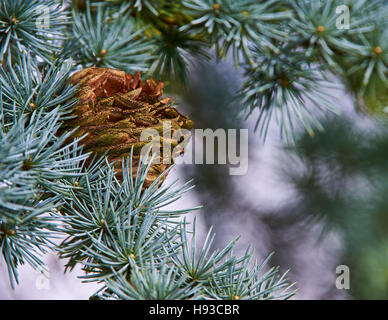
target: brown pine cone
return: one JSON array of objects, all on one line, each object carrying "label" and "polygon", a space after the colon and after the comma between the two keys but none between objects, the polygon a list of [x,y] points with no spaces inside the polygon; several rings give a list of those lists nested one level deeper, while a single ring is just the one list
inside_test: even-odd
[{"label": "brown pine cone", "polygon": [[[79,100],[74,109],[74,113],[77,117],[66,122],[64,126],[68,130],[79,126],[73,137],[80,137],[87,132],[88,136],[81,141],[84,145],[84,151],[102,154],[108,150],[108,159],[115,162],[115,168],[118,178],[122,179],[122,157],[130,156],[131,148],[134,147],[134,152],[132,172],[136,173],[141,150],[147,142],[140,141],[141,132],[146,129],[156,129],[160,134],[161,139],[160,152],[160,159],[161,163],[152,165],[146,179],[146,186],[150,185],[158,176],[172,164],[174,159],[170,159],[170,164],[162,163],[163,125],[164,121],[169,121],[172,127],[171,132],[182,128],[190,130],[193,126],[193,122],[181,114],[174,108],[170,98],[162,98],[164,83],[151,79],[142,82],[139,70],[135,75],[127,74],[123,71],[113,69],[92,67],[79,71],[72,76],[72,83],[80,85],[77,94]],[[180,141],[172,141],[172,148],[177,145]]]}]

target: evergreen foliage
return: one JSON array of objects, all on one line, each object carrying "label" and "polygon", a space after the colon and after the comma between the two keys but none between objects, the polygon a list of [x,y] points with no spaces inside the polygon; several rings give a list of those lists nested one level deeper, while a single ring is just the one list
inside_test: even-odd
[{"label": "evergreen foliage", "polygon": [[[386,92],[387,86],[386,77],[387,69],[386,58],[387,52],[384,37],[386,30],[387,5],[384,1],[346,0],[319,1],[289,0],[258,1],[246,0],[235,1],[231,0],[139,1],[97,1],[115,9],[121,8],[122,12],[131,12],[138,27],[146,27],[146,41],[154,44],[155,59],[150,72],[170,80],[176,78],[185,81],[190,61],[188,57],[206,57],[203,47],[215,48],[217,58],[222,59],[232,55],[234,59],[236,67],[243,66],[246,80],[242,97],[247,99],[246,92],[250,93],[251,102],[240,112],[249,116],[257,109],[258,115],[267,114],[268,119],[279,123],[281,136],[289,142],[293,141],[295,126],[302,126],[311,134],[313,127],[322,130],[315,117],[321,117],[313,112],[299,114],[295,110],[288,113],[287,108],[280,103],[281,79],[274,77],[264,80],[269,95],[267,104],[262,104],[260,97],[262,88],[252,81],[251,75],[261,70],[266,70],[266,61],[261,54],[257,54],[257,48],[264,52],[280,56],[283,54],[287,59],[272,60],[274,70],[287,70],[289,62],[300,59],[314,65],[315,78],[322,79],[337,77],[354,96],[358,108],[371,112],[381,114],[387,102]],[[324,105],[328,111],[333,111],[335,106],[334,99],[321,101],[320,90],[313,89],[310,93],[316,97],[318,109]],[[303,97],[304,89],[292,75],[288,81],[294,92],[293,97]],[[345,5],[350,11],[349,27],[343,24],[347,22],[342,16],[343,11],[337,9]],[[265,140],[267,122],[259,121],[257,127]],[[311,75],[310,65],[307,65],[300,75],[302,79]],[[306,110],[309,98],[300,100],[300,110]],[[276,114],[284,114],[284,118],[276,118]],[[293,125],[286,125],[292,121]],[[337,87],[342,88],[338,82]]]},{"label": "evergreen foliage", "polygon": [[[52,0],[17,1],[2,0],[0,4],[0,40],[1,44],[0,93],[1,126],[0,147],[0,249],[9,273],[11,285],[18,283],[18,267],[26,263],[42,273],[46,269],[40,257],[49,250],[56,250],[61,258],[66,259],[66,269],[71,270],[79,263],[83,266],[85,282],[95,281],[101,284],[101,288],[92,298],[107,299],[273,299],[290,297],[294,292],[287,279],[275,267],[267,271],[251,261],[253,252],[249,249],[241,259],[233,255],[234,241],[221,251],[210,251],[214,235],[211,230],[201,250],[196,250],[195,221],[192,232],[187,229],[188,223],[181,217],[197,208],[173,211],[165,208],[193,187],[188,183],[178,188],[176,181],[170,185],[162,184],[165,171],[150,187],[144,188],[145,179],[152,161],[139,162],[137,174],[132,173],[132,156],[123,162],[123,180],[118,180],[112,165],[105,157],[85,161],[90,155],[82,151],[82,138],[71,141],[72,132],[67,132],[62,128],[63,121],[71,118],[77,87],[70,86],[70,74],[78,68],[89,66],[103,66],[121,69],[130,72],[140,69],[171,80],[186,79],[190,62],[195,56],[210,57],[204,49],[208,44],[205,29],[191,28],[190,22],[196,19],[189,10],[190,2],[152,1],[74,1],[70,3]],[[254,38],[250,36],[239,43],[230,38],[221,41],[226,51],[246,46]],[[235,33],[241,35],[243,28],[253,28],[252,18],[243,25],[235,26]],[[255,11],[267,19],[263,13],[267,6],[263,5]],[[52,239],[66,235],[59,246]],[[290,14],[278,12],[272,19],[277,19]],[[261,37],[266,37],[267,32],[264,27]],[[247,2],[247,6],[254,6],[254,2]]]},{"label": "evergreen foliage", "polygon": [[71,37],[66,47],[64,54],[75,60],[84,67],[96,66],[114,68],[122,70],[132,74],[138,70],[142,71],[147,70],[151,59],[152,45],[140,36],[145,30],[134,30],[134,23],[130,18],[128,14],[124,13],[113,20],[110,17],[106,8],[99,6],[96,10],[95,14],[92,15],[89,5],[84,14],[73,10],[73,25]]},{"label": "evergreen foliage", "polygon": [[61,42],[66,38],[65,29],[69,20],[69,14],[65,7],[61,5],[60,1],[52,0],[45,1],[35,0],[28,1],[18,0],[12,1],[2,0],[0,8],[0,41],[1,45],[0,57],[2,61],[6,59],[10,62],[14,57],[18,57],[28,49],[34,57],[39,57],[49,62],[55,54],[61,47]]}]

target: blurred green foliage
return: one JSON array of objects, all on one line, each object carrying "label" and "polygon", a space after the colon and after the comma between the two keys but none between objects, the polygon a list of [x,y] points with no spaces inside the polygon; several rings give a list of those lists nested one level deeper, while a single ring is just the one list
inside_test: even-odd
[{"label": "blurred green foliage", "polygon": [[325,123],[326,131],[317,135],[314,139],[306,135],[300,136],[294,148],[289,148],[287,153],[288,163],[285,167],[290,180],[297,190],[298,203],[294,209],[299,218],[306,219],[311,223],[322,222],[325,227],[324,231],[334,230],[339,233],[343,242],[343,254],[342,263],[350,267],[350,293],[354,298],[363,299],[388,299],[388,293],[388,141],[388,131],[385,124],[373,122],[362,128],[354,123],[360,123],[360,119],[334,118]]}]

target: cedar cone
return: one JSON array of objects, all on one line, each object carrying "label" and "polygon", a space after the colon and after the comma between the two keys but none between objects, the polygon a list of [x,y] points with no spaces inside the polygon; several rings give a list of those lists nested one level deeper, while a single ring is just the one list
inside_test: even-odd
[{"label": "cedar cone", "polygon": [[[78,128],[72,138],[80,137],[86,133],[89,134],[81,141],[84,145],[84,150],[102,155],[107,151],[109,161],[115,161],[115,170],[118,178],[122,180],[122,157],[128,157],[133,146],[132,172],[135,176],[140,156],[141,149],[147,142],[140,141],[141,132],[146,129],[156,129],[160,135],[160,164],[152,164],[145,182],[145,186],[149,186],[156,178],[172,164],[173,158],[168,165],[162,162],[164,153],[162,149],[163,139],[163,123],[168,120],[171,125],[171,132],[182,128],[190,130],[193,126],[193,122],[181,114],[174,108],[170,98],[162,98],[164,83],[151,79],[142,82],[139,71],[132,75],[119,70],[104,68],[92,67],[80,71],[74,74],[71,80],[74,85],[79,85],[77,93],[78,100],[73,112],[76,118],[67,121],[64,125],[66,129]],[[180,142],[171,140],[172,149]]]}]

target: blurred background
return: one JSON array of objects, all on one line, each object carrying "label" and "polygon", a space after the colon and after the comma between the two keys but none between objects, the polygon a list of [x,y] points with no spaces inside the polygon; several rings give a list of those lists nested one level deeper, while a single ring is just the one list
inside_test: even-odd
[{"label": "blurred background", "polygon": [[[179,90],[177,100],[180,109],[194,120],[197,128],[249,129],[249,172],[242,176],[230,176],[228,165],[177,165],[168,178],[167,183],[177,178],[182,182],[194,178],[195,189],[174,205],[183,208],[201,204],[204,208],[190,215],[190,219],[197,216],[202,236],[212,225],[217,235],[214,248],[223,247],[238,235],[242,235],[236,249],[243,251],[249,243],[254,247],[258,260],[263,260],[269,253],[276,251],[270,264],[282,266],[283,270],[290,269],[290,278],[297,283],[299,290],[294,299],[388,299],[388,196],[387,162],[388,142],[388,133],[380,124],[354,111],[352,99],[343,93],[338,94],[336,102],[343,115],[324,120],[326,130],[313,138],[300,132],[295,147],[286,147],[278,138],[278,128],[273,124],[264,145],[253,130],[254,116],[247,121],[236,118],[236,106],[232,97],[241,84],[241,77],[230,62],[216,63],[201,63],[192,69],[189,90]],[[79,269],[69,274],[63,274],[63,262],[58,260],[55,254],[51,253],[45,257],[50,273],[50,278],[46,279],[27,266],[20,269],[20,284],[14,291],[10,287],[4,261],[0,261],[0,299],[86,299],[99,287],[94,284],[84,284],[76,277],[82,274]],[[347,265],[350,271],[350,290],[336,289],[336,267],[340,265]]]}]

